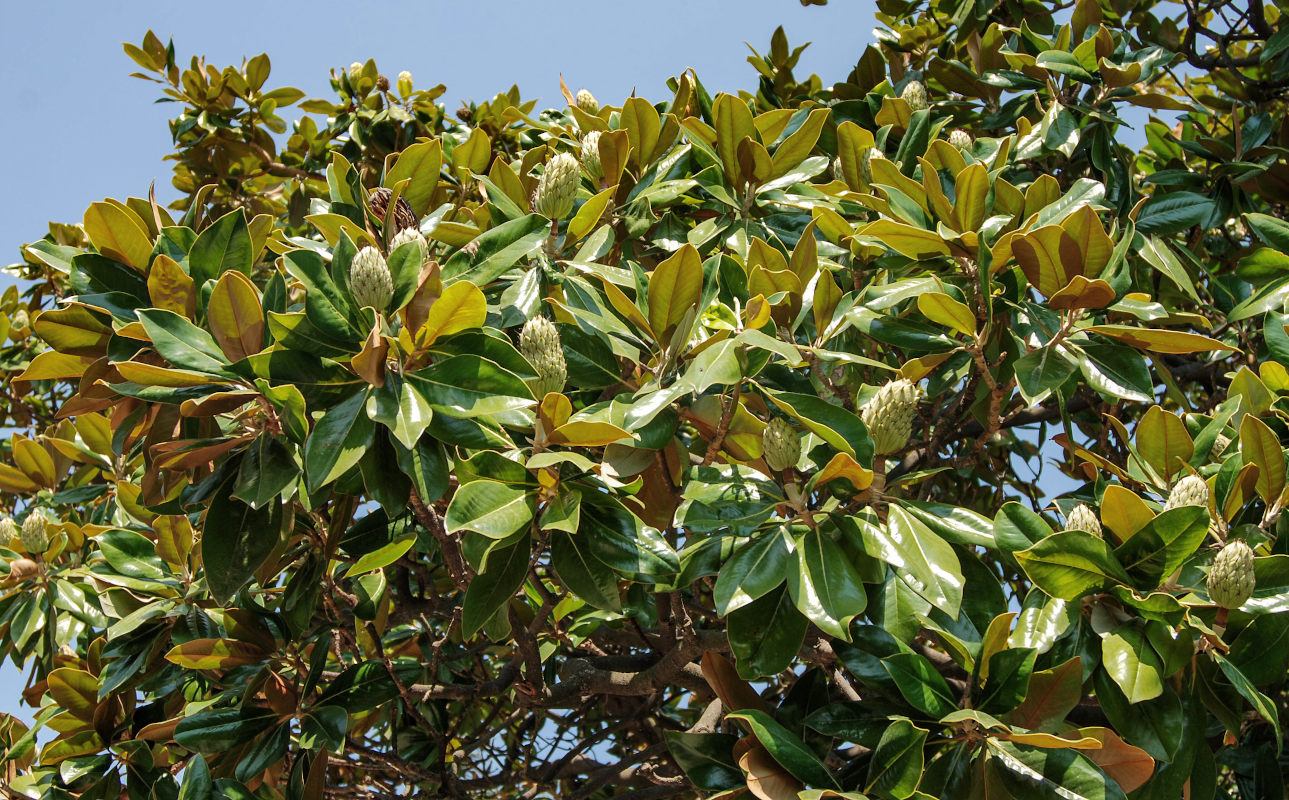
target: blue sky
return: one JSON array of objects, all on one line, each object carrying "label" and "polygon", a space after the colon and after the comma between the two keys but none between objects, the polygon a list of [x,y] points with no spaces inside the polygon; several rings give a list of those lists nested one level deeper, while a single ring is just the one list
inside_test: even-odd
[{"label": "blue sky", "polygon": [[[619,103],[634,90],[648,98],[664,97],[666,79],[693,67],[710,91],[755,87],[756,77],[745,41],[765,53],[775,26],[782,23],[793,46],[812,41],[798,68],[798,76],[817,72],[827,85],[845,77],[872,38],[875,8],[871,0],[834,0],[829,6],[804,8],[795,0],[651,0],[647,3],[574,0],[552,3],[423,0],[390,4],[317,0],[307,3],[222,1],[216,4],[141,2],[6,2],[0,34],[0,84],[7,88],[8,104],[0,119],[0,152],[8,153],[0,205],[0,263],[17,262],[20,244],[42,237],[49,221],[78,222],[89,203],[107,197],[143,196],[155,180],[159,199],[171,200],[168,121],[177,106],[152,103],[160,94],[158,85],[128,77],[137,68],[122,52],[121,41],[139,42],[150,27],[164,40],[173,38],[182,64],[195,54],[220,67],[266,51],[272,59],[271,85],[293,85],[316,97],[329,92],[328,70],[372,57],[390,78],[407,68],[419,86],[447,85],[444,101],[455,107],[461,98],[486,99],[517,82],[525,98],[540,98],[540,106],[560,105],[559,73],[574,90],[586,86],[603,102]],[[31,711],[19,705],[23,679],[7,661],[0,669],[0,710],[30,719]]]}]

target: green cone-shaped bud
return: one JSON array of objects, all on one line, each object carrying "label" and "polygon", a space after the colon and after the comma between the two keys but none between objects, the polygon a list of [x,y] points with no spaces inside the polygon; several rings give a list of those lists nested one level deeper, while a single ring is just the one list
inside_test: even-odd
[{"label": "green cone-shaped bud", "polygon": [[364,65],[360,62],[352,62],[349,67],[348,72],[351,84],[356,85],[361,76]]},{"label": "green cone-shaped bud", "polygon": [[885,154],[876,148],[871,147],[864,150],[861,159],[860,167],[861,177],[864,183],[871,183],[873,178],[872,171],[872,164],[875,159],[885,159]]},{"label": "green cone-shaped bud", "polygon": [[1211,458],[1216,459],[1220,458],[1226,450],[1231,445],[1231,438],[1219,432],[1216,437],[1210,452]]},{"label": "green cone-shaped bud", "polygon": [[901,451],[907,447],[912,434],[912,425],[921,393],[915,384],[905,379],[897,379],[882,386],[863,408],[861,416],[874,442],[876,455],[886,455]]},{"label": "green cone-shaped bud", "polygon": [[594,96],[589,90],[583,88],[578,90],[575,99],[577,107],[588,114],[593,115],[598,114],[599,108],[598,102]]},{"label": "green cone-shaped bud", "polygon": [[901,94],[901,98],[908,104],[911,110],[915,112],[929,108],[928,98],[925,85],[919,81],[910,81],[904,88]]},{"label": "green cone-shaped bud", "polygon": [[392,253],[401,246],[410,242],[416,244],[420,254],[420,263],[424,264],[428,260],[429,252],[429,246],[427,240],[419,231],[414,228],[404,228],[390,241],[390,252]]},{"label": "green cone-shaped bud", "polygon": [[973,144],[973,138],[969,133],[961,129],[953,129],[948,136],[948,141],[951,145],[960,150],[968,150],[972,148]]},{"label": "green cone-shaped bud", "polygon": [[11,547],[20,539],[20,534],[18,525],[8,516],[0,518],[0,546]]},{"label": "green cone-shaped bud", "polygon": [[372,307],[378,312],[384,312],[393,296],[392,278],[385,259],[376,248],[368,246],[359,251],[351,263],[349,274],[350,290],[355,301],[361,307]]},{"label": "green cone-shaped bud", "polygon": [[526,322],[520,334],[520,351],[535,369],[538,375],[537,379],[530,381],[529,387],[539,401],[551,392],[559,392],[563,390],[567,376],[567,369],[558,331],[555,325],[544,317],[534,317]]},{"label": "green cone-shaped bud", "polygon": [[1092,508],[1085,504],[1079,504],[1072,509],[1068,516],[1066,526],[1066,530],[1078,530],[1087,532],[1099,537],[1103,537],[1103,530],[1096,513]]},{"label": "green cone-shaped bud", "polygon": [[553,220],[560,220],[569,214],[572,209],[580,178],[580,163],[569,153],[560,153],[548,162],[538,182],[533,201],[535,212]]},{"label": "green cone-shaped bud", "polygon": [[1203,479],[1195,475],[1188,475],[1177,482],[1173,487],[1164,509],[1169,510],[1183,506],[1200,506],[1207,507],[1209,500],[1209,488]]},{"label": "green cone-shaped bud", "polygon": [[582,167],[591,178],[597,182],[603,179],[604,175],[599,151],[600,131],[591,131],[583,137],[580,155]]},{"label": "green cone-shaped bud", "polygon": [[10,325],[9,338],[16,342],[26,337],[30,330],[30,318],[26,309],[19,309],[14,312],[10,319]]},{"label": "green cone-shaped bud", "polygon": [[31,555],[43,554],[48,548],[49,542],[46,526],[46,520],[42,512],[34,509],[26,518],[23,523],[20,536],[24,550]]},{"label": "green cone-shaped bud", "polygon": [[1228,609],[1238,609],[1252,596],[1255,585],[1254,554],[1250,547],[1242,541],[1232,541],[1219,552],[1207,577],[1207,586],[1210,597],[1215,604]]},{"label": "green cone-shaped bud", "polygon": [[399,94],[404,97],[411,94],[414,87],[412,74],[408,70],[404,70],[399,73],[397,80],[397,86]]},{"label": "green cone-shaped bud", "polygon": [[762,431],[763,456],[770,469],[779,472],[796,466],[801,454],[800,439],[790,423],[780,417],[774,417]]}]

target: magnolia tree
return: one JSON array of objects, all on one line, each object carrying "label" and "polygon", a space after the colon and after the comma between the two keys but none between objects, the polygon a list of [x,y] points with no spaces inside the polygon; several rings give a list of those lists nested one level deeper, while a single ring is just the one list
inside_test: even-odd
[{"label": "magnolia tree", "polygon": [[835,84],[793,73],[801,51],[775,32],[753,91],[714,94],[687,71],[655,103],[633,96],[614,106],[564,88],[565,107],[541,112],[514,89],[450,111],[405,71],[391,81],[370,61],[333,73],[328,99],[270,86],[268,55],[220,70],[148,36],[125,51],[172,102],[176,203],[106,199],[23,249],[1,309],[4,443],[0,472],[0,653],[25,670],[33,726],[0,714],[2,792],[26,798],[702,797],[811,798],[1283,798],[1289,598],[1285,441],[1289,435],[1288,29],[1274,6],[1082,0],[1054,17],[1045,3],[882,4],[877,40]]}]

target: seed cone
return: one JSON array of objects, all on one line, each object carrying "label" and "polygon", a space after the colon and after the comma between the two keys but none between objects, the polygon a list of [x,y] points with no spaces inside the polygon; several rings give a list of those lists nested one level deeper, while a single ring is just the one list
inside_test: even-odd
[{"label": "seed cone", "polygon": [[951,145],[960,150],[969,150],[973,145],[973,139],[971,135],[965,131],[960,129],[953,129],[948,136],[948,140]]},{"label": "seed cone", "polygon": [[552,220],[562,219],[571,212],[580,178],[580,163],[569,153],[559,153],[549,162],[539,179],[533,200],[534,211]]},{"label": "seed cone", "polygon": [[[378,218],[384,225],[389,204],[393,194],[389,188],[380,187],[371,192],[368,199],[369,207],[374,216]],[[394,222],[397,232],[407,228],[419,229],[419,225],[415,214],[409,203],[400,196],[394,210]]]},{"label": "seed cone", "polygon": [[861,416],[874,442],[876,455],[885,455],[901,451],[907,447],[912,434],[912,422],[915,416],[920,394],[916,384],[902,378],[887,383],[870,399],[861,412]]},{"label": "seed cone", "polygon": [[1223,434],[1219,433],[1216,437],[1210,452],[1211,458],[1216,459],[1220,458],[1231,444],[1231,438]]},{"label": "seed cone", "polygon": [[904,88],[901,94],[901,98],[905,100],[913,112],[929,108],[928,98],[925,85],[919,81],[910,81]]},{"label": "seed cone", "polygon": [[1086,504],[1079,504],[1073,508],[1068,516],[1066,526],[1066,530],[1078,530],[1087,532],[1099,537],[1103,537],[1103,531],[1095,511]]},{"label": "seed cone", "polygon": [[404,244],[411,242],[416,244],[420,253],[420,261],[423,265],[429,256],[429,246],[425,237],[415,228],[405,228],[398,233],[390,242],[390,252],[392,253]]},{"label": "seed cone", "polygon": [[520,351],[535,369],[539,377],[529,382],[529,387],[539,401],[548,393],[563,391],[567,377],[567,369],[558,331],[555,325],[544,317],[534,317],[526,322],[520,334]]},{"label": "seed cone", "polygon": [[1183,506],[1208,506],[1209,496],[1209,488],[1203,479],[1195,475],[1188,475],[1177,482],[1173,487],[1164,509],[1169,510]]},{"label": "seed cone", "polygon": [[350,289],[355,301],[362,307],[371,307],[382,313],[386,310],[393,295],[392,277],[384,258],[376,248],[368,246],[359,251],[351,263],[349,274]]},{"label": "seed cone", "polygon": [[600,131],[591,131],[585,135],[582,141],[580,156],[582,167],[591,178],[596,181],[603,179],[604,175],[599,151]]},{"label": "seed cone", "polygon": [[575,97],[576,104],[582,111],[595,116],[599,110],[599,106],[598,102],[594,96],[589,90],[583,88],[578,90]]},{"label": "seed cone", "polygon": [[46,519],[41,511],[35,510],[30,513],[23,522],[20,537],[24,550],[31,555],[43,554],[48,548],[49,540],[46,528]]},{"label": "seed cone", "polygon": [[1232,541],[1219,552],[1207,577],[1207,586],[1210,597],[1215,604],[1227,609],[1239,609],[1251,596],[1255,586],[1254,555],[1250,547],[1242,541]]},{"label": "seed cone", "polygon": [[779,472],[795,466],[800,458],[801,448],[799,437],[791,425],[781,417],[774,417],[763,430],[762,435],[763,456],[767,464],[772,470]]},{"label": "seed cone", "polygon": [[876,148],[870,147],[863,151],[860,166],[861,177],[865,183],[871,183],[873,178],[872,171],[872,162],[877,159],[885,159],[885,154]]}]

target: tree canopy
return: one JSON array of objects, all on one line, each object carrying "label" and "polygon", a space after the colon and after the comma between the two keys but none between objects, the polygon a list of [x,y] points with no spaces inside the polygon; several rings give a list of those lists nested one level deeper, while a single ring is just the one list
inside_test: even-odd
[{"label": "tree canopy", "polygon": [[[684,798],[1283,798],[1289,665],[1289,487],[1289,221],[1289,30],[1277,5],[1079,0],[1075,4],[881,1],[877,36],[847,76],[804,76],[781,28],[749,59],[757,82],[749,91],[715,92],[686,70],[653,102],[633,95],[614,105],[562,85],[565,107],[541,111],[514,88],[452,110],[406,71],[391,79],[372,60],[333,71],[329,98],[271,85],[268,54],[219,69],[151,34],[124,50],[173,106],[174,204],[136,196],[93,203],[78,224],[53,223],[8,271],[25,280],[0,299],[0,415],[11,434],[0,449],[0,654],[25,670],[34,726],[0,713],[0,793],[14,797],[197,800],[435,797]],[[1048,497],[1056,473],[1072,491]]]}]

